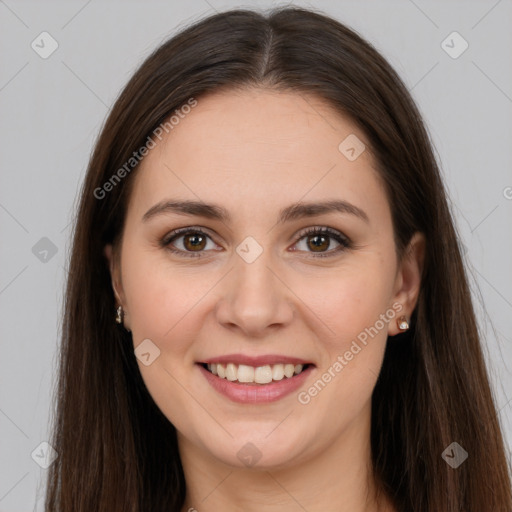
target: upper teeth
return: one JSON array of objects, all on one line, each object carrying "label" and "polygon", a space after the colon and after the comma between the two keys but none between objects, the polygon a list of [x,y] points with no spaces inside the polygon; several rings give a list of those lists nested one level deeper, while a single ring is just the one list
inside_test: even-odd
[{"label": "upper teeth", "polygon": [[301,373],[303,369],[303,364],[283,364],[267,365],[256,367],[239,364],[230,363],[226,364],[213,363],[207,365],[207,368],[215,375],[221,378],[225,378],[230,381],[236,381],[244,383],[256,383],[263,384],[270,383],[272,380],[277,381],[281,380],[285,377],[290,378],[295,374]]}]

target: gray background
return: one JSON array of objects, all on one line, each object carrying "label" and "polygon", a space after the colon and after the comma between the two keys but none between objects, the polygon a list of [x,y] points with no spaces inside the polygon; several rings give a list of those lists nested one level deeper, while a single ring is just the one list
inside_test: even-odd
[{"label": "gray background", "polygon": [[[64,285],[74,207],[93,143],[114,99],[144,57],[162,41],[199,16],[234,7],[270,7],[278,2],[243,3],[217,0],[188,0],[184,2],[123,2],[93,1],[39,2],[0,0],[0,134],[2,145],[0,160],[0,264],[1,355],[0,360],[0,512],[42,510],[46,472],[30,456],[48,437]],[[512,56],[512,1],[400,1],[343,1],[293,2],[305,6],[312,5],[348,24],[376,46],[392,64],[409,87],[427,123],[450,194],[460,234],[464,242],[473,293],[497,399],[500,419],[510,448],[512,437],[512,290],[512,230]],[[445,52],[441,43],[455,30],[470,44],[465,53],[454,59]],[[43,30],[49,32],[60,46],[45,60],[30,46]],[[460,41],[448,41],[454,51],[461,48]]]}]

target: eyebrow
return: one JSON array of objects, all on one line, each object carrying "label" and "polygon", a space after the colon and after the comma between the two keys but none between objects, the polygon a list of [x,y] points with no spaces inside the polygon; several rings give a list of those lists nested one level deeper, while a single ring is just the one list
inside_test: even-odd
[{"label": "eyebrow", "polygon": [[[170,213],[199,216],[227,223],[231,222],[231,216],[225,208],[219,205],[206,203],[200,201],[188,200],[165,200],[156,204],[147,211],[142,217],[142,221],[146,222],[155,216]],[[283,223],[304,218],[335,212],[354,215],[369,224],[369,217],[362,209],[344,200],[328,200],[323,202],[296,203],[284,208],[279,212],[278,223]]]}]

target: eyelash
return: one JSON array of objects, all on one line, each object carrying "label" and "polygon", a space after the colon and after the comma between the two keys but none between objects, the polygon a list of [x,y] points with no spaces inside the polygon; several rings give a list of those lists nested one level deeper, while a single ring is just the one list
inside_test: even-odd
[{"label": "eyelash", "polygon": [[[352,248],[352,244],[349,239],[336,230],[328,227],[312,227],[301,233],[294,245],[307,236],[316,235],[327,235],[337,241],[341,245],[335,249],[326,252],[312,253],[315,257],[331,257],[347,249]],[[212,239],[209,235],[200,228],[188,227],[175,230],[167,235],[160,241],[160,245],[173,253],[185,257],[203,257],[204,252],[198,252],[184,251],[180,249],[175,249],[170,246],[171,242],[186,234],[200,234]]]}]

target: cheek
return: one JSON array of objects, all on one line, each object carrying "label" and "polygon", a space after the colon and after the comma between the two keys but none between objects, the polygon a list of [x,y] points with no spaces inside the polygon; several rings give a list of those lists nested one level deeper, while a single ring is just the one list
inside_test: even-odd
[{"label": "cheek", "polygon": [[315,410],[315,414],[323,425],[332,425],[332,430],[348,424],[359,415],[370,399],[380,371],[386,345],[389,321],[393,321],[394,311],[388,308],[386,287],[367,276],[359,276],[333,283],[325,291],[323,297],[319,299],[315,310],[320,312],[322,321],[329,326],[328,335],[321,338],[322,358],[315,378],[309,387],[303,389],[298,398],[300,403],[305,405],[305,410]]},{"label": "cheek", "polygon": [[149,339],[158,348],[159,352],[151,346],[151,362],[146,365],[137,357],[137,363],[143,380],[150,394],[157,405],[173,425],[184,430],[192,430],[190,414],[183,414],[183,411],[191,412],[195,402],[191,399],[189,394],[183,391],[183,384],[189,376],[193,358],[190,352],[195,340],[199,339],[203,323],[196,321],[201,304],[200,300],[214,285],[213,279],[207,275],[191,272],[184,269],[172,268],[165,260],[134,252],[123,259],[123,286],[127,298],[131,321],[132,336],[135,350],[144,340]]},{"label": "cheek", "polygon": [[198,335],[202,324],[195,320],[202,309],[202,302],[213,288],[218,279],[217,274],[198,268],[193,269],[170,264],[165,258],[133,253],[123,261],[123,286],[127,298],[135,346],[146,337],[152,340],[166,353],[180,354],[184,352]]},{"label": "cheek", "polygon": [[[391,272],[386,265],[379,265],[376,258],[374,264],[367,260],[365,264],[348,266],[326,274],[324,278],[316,279],[308,284],[304,281],[296,287],[303,289],[297,293],[302,297],[308,297],[306,304],[315,312],[316,318],[329,328],[321,331],[328,334],[325,340],[330,352],[341,350],[361,333],[374,325],[388,308],[392,289]],[[388,330],[379,322],[377,326],[385,339]]]}]

